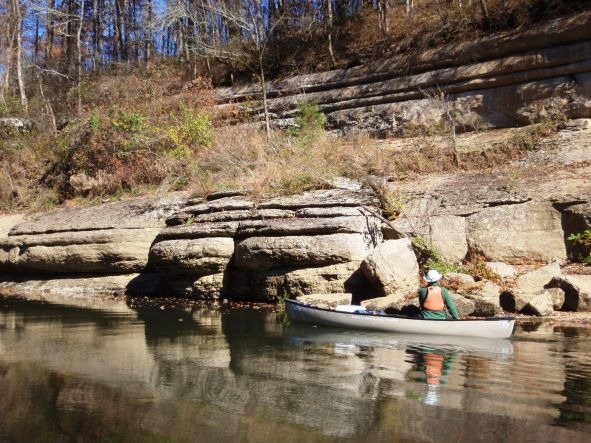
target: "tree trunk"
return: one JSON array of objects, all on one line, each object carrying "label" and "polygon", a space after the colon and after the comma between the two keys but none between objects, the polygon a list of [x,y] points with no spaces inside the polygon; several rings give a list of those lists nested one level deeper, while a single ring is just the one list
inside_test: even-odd
[{"label": "tree trunk", "polygon": [[47,6],[48,8],[46,14],[46,42],[45,61],[46,65],[50,65],[53,57],[54,33],[53,24],[54,26],[53,13],[51,12],[55,7],[55,0],[49,0]]},{"label": "tree trunk", "polygon": [[26,95],[23,75],[22,71],[21,50],[21,40],[22,18],[20,7],[19,0],[12,0],[13,3],[14,21],[16,29],[14,34],[15,38],[15,57],[18,86],[20,95],[20,103],[25,112],[27,112],[28,104]]},{"label": "tree trunk", "polygon": [[52,132],[56,133],[57,128],[55,116],[50,102],[45,96],[41,77],[37,71],[37,77],[39,86],[40,96],[44,105],[44,107],[48,116],[49,121],[51,125]]},{"label": "tree trunk", "polygon": [[332,0],[326,0],[326,24],[328,31],[328,48],[329,54],[331,58],[331,66],[335,67],[336,63],[332,40],[333,22]]},{"label": "tree trunk", "polygon": [[380,28],[381,33],[385,35],[389,33],[389,29],[388,6],[388,0],[378,0],[379,25],[379,30]]},{"label": "tree trunk", "polygon": [[486,1],[487,0],[480,0],[480,5],[482,13],[485,19],[488,20],[489,18],[489,14],[488,7]]},{"label": "tree trunk", "polygon": [[82,112],[82,93],[81,89],[82,77],[82,63],[81,40],[81,35],[83,24],[85,5],[85,1],[81,0],[80,14],[78,18],[78,23],[76,35],[76,48],[77,54],[76,65],[77,87],[77,109],[79,116]]},{"label": "tree trunk", "polygon": [[412,14],[414,6],[414,0],[406,0],[406,15],[409,16]]},{"label": "tree trunk", "polygon": [[266,136],[268,141],[271,137],[270,117],[268,108],[267,97],[267,92],[265,80],[264,67],[263,63],[262,56],[259,56],[259,77],[261,88],[265,122]]}]

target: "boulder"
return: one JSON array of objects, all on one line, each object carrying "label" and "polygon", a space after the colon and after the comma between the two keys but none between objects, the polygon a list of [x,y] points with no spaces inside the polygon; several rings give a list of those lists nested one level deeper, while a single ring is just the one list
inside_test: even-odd
[{"label": "boulder", "polygon": [[516,268],[508,264],[501,262],[486,262],[485,265],[488,269],[503,279],[513,278],[516,273]]},{"label": "boulder", "polygon": [[465,296],[474,303],[474,310],[473,315],[478,316],[487,317],[502,314],[502,309],[500,303],[500,297],[501,291],[499,287],[491,282],[485,281],[472,288]]},{"label": "boulder", "polygon": [[460,318],[465,318],[473,314],[476,308],[475,302],[461,295],[455,294],[450,291],[450,295],[456,307],[456,309]]},{"label": "boulder", "polygon": [[554,277],[548,285],[549,288],[561,288],[565,293],[565,300],[561,310],[574,311],[583,311],[587,312],[591,311],[591,275],[562,275],[557,277]]},{"label": "boulder", "polygon": [[554,313],[553,303],[554,305],[553,295],[550,291],[544,290],[534,294],[529,294],[527,301],[524,306],[521,310],[522,313],[531,315],[542,316],[547,316]]},{"label": "boulder", "polygon": [[200,299],[219,299],[225,295],[225,289],[227,286],[227,277],[225,272],[202,276],[196,279],[193,283],[192,288],[193,288],[192,297]]},{"label": "boulder", "polygon": [[196,276],[221,273],[226,269],[234,252],[234,242],[232,238],[226,237],[206,237],[208,238],[166,240],[158,241],[152,247],[150,253],[150,265],[159,271],[174,274],[185,273]]},{"label": "boulder", "polygon": [[454,272],[449,272],[444,274],[445,280],[461,286],[467,286],[475,284],[475,279],[470,275],[462,273]]},{"label": "boulder", "polygon": [[245,270],[261,271],[285,267],[315,267],[361,260],[367,255],[369,248],[367,241],[362,234],[334,234],[330,235],[263,237],[251,237],[237,243],[235,253],[235,265],[238,269]]},{"label": "boulder", "polygon": [[352,300],[352,293],[331,293],[325,294],[319,293],[315,293],[311,294],[304,295],[297,297],[297,300],[317,307],[324,308],[334,308],[338,305],[347,305],[351,304]]},{"label": "boulder", "polygon": [[561,260],[566,259],[566,252],[560,214],[549,202],[530,202],[522,204],[498,206],[487,208],[467,218],[468,243],[470,250],[483,256],[490,261],[517,262],[533,260]]},{"label": "boulder", "polygon": [[160,229],[164,227],[166,217],[177,209],[185,201],[185,196],[180,193],[167,198],[146,198],[126,200],[89,207],[58,209],[27,219],[13,226],[6,237],[0,239],[0,270],[12,272],[73,273],[132,273],[144,270],[148,260],[149,249]]},{"label": "boulder", "polygon": [[443,215],[441,216],[435,216],[430,219],[430,233],[429,237],[433,248],[445,259],[454,262],[458,262],[464,259],[468,251],[468,245],[466,235],[466,221],[465,217],[454,216],[450,215]]},{"label": "boulder", "polygon": [[552,300],[553,309],[556,311],[562,310],[566,299],[566,295],[564,290],[558,287],[552,287],[545,290],[551,294]]},{"label": "boulder", "polygon": [[33,122],[29,119],[25,118],[13,117],[5,117],[0,119],[0,133],[6,134],[10,134],[23,133],[30,132],[33,127]]},{"label": "boulder", "polygon": [[353,293],[357,296],[363,284],[361,281],[362,277],[359,271],[359,262],[356,261],[347,263],[316,268],[299,269],[286,272],[283,276],[282,287],[284,292],[291,295],[317,293]]},{"label": "boulder", "polygon": [[544,266],[535,270],[522,275],[517,278],[515,287],[520,290],[532,292],[540,291],[555,277],[559,276],[561,272],[560,266],[558,262],[552,262]]},{"label": "boulder", "polygon": [[419,283],[418,279],[419,269],[416,257],[409,239],[401,239],[397,240],[388,240],[378,245],[362,262],[360,267],[363,273],[370,282],[378,289],[378,293],[385,295],[397,294],[401,297],[404,297],[410,293],[415,293]]}]

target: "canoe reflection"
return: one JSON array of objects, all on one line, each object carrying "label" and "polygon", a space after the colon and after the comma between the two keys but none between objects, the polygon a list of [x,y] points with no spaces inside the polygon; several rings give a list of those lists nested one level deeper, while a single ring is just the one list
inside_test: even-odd
[{"label": "canoe reflection", "polygon": [[373,347],[382,347],[398,349],[407,349],[418,351],[435,347],[442,352],[462,352],[490,354],[509,356],[513,354],[513,347],[509,339],[490,339],[474,337],[440,336],[362,331],[349,331],[338,328],[323,327],[319,328],[304,324],[289,324],[286,328],[284,336],[292,346],[300,346],[306,342],[319,343],[331,343],[342,349],[346,345]]}]

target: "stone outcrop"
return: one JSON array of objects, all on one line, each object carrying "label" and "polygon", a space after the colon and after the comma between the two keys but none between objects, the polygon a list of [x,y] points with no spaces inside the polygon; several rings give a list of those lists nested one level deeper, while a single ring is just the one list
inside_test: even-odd
[{"label": "stone outcrop", "polygon": [[13,226],[6,237],[0,239],[0,272],[59,273],[136,273],[144,270],[147,263],[150,248],[159,231],[164,227],[166,218],[181,204],[182,197],[177,198],[133,200],[82,208],[55,210]]},{"label": "stone outcrop", "polygon": [[[294,77],[267,84],[268,105],[277,126],[291,125],[300,105],[314,102],[326,114],[328,127],[340,131],[363,130],[380,136],[399,135],[410,129],[426,129],[447,124],[449,115],[454,115],[453,122],[457,129],[462,131],[486,128],[510,127],[527,123],[560,107],[570,118],[589,117],[591,113],[591,13],[585,12],[578,15],[553,21],[528,31],[513,31],[486,37],[473,42],[451,45],[408,56],[403,55],[362,66]],[[248,106],[261,95],[257,84],[240,87],[216,89],[221,108],[242,102],[251,114],[260,114],[261,108]]]},{"label": "stone outcrop", "polygon": [[378,204],[375,195],[369,190],[332,189],[309,192],[301,195],[274,198],[257,202],[250,200],[240,193],[215,195],[203,200],[189,200],[186,205],[168,218],[168,227],[162,230],[152,246],[149,267],[167,274],[174,292],[187,296],[202,298],[214,298],[225,297],[242,299],[275,300],[281,295],[300,296],[312,293],[353,293],[358,300],[369,287],[359,269],[359,264],[373,248],[382,242],[381,221],[372,214]]},{"label": "stone outcrop", "polygon": [[[486,260],[517,264],[546,262],[555,259],[562,261],[569,257],[573,258],[587,252],[565,239],[570,235],[589,229],[588,221],[591,217],[588,203],[591,198],[591,131],[586,127],[582,129],[566,129],[548,137],[540,147],[508,165],[491,170],[469,171],[458,173],[433,173],[408,180],[389,184],[390,191],[400,196],[402,213],[393,223],[395,229],[410,236],[420,234],[445,260],[457,261],[475,256]],[[467,134],[457,137],[461,144],[507,143],[493,131],[486,135]]]}]

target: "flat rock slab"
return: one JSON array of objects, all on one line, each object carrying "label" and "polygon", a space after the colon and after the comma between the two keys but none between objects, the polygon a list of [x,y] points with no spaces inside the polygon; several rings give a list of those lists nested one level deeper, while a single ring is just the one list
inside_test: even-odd
[{"label": "flat rock slab", "polygon": [[7,237],[10,230],[16,225],[24,221],[26,216],[23,214],[15,214],[13,215],[0,215],[0,239]]},{"label": "flat rock slab", "polygon": [[10,235],[25,235],[72,231],[96,230],[105,229],[128,229],[159,228],[164,227],[166,218],[176,211],[186,200],[186,196],[181,195],[171,197],[161,198],[149,198],[126,200],[94,206],[69,209],[58,209],[31,218],[24,222],[17,225],[11,229]]},{"label": "flat rock slab", "polygon": [[55,275],[37,279],[23,278],[18,279],[13,276],[0,276],[0,295],[7,296],[21,296],[29,299],[69,304],[74,300],[86,300],[86,303],[93,304],[93,296],[104,296],[108,297],[121,296],[125,294],[129,285],[138,278],[140,274],[123,274],[121,275],[109,275],[97,277],[67,277]]},{"label": "flat rock slab", "polygon": [[60,233],[39,235],[13,236],[0,242],[0,269],[6,271],[31,272],[82,273],[86,272],[95,273],[129,273],[142,271],[147,264],[150,247],[159,229],[108,229],[103,231],[95,231]]},{"label": "flat rock slab", "polygon": [[361,260],[365,258],[370,248],[364,236],[359,234],[331,234],[333,235],[265,237],[252,237],[241,241],[236,244],[234,264],[238,269],[247,270],[266,270],[284,267],[315,267]]},{"label": "flat rock slab", "polygon": [[285,220],[260,220],[244,221],[239,224],[237,231],[236,236],[240,237],[257,236],[266,236],[270,235],[274,236],[309,235],[335,234],[342,233],[348,234],[353,233],[366,233],[375,235],[374,243],[379,243],[382,239],[379,220],[372,216],[352,216],[348,217],[318,218],[297,218]]}]

